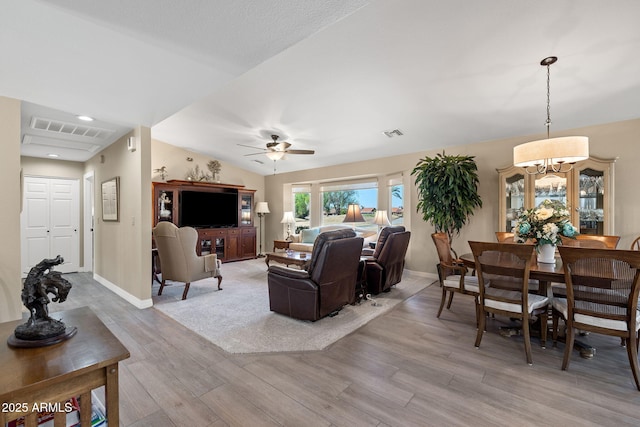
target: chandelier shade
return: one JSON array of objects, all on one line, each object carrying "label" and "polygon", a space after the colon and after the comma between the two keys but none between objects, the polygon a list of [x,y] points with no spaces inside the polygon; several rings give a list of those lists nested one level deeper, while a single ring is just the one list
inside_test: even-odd
[{"label": "chandelier shade", "polygon": [[589,142],[587,137],[579,136],[570,136],[566,137],[549,138],[525,143],[513,148],[513,157],[514,165],[519,167],[544,166],[548,168],[553,165],[567,163],[573,163],[587,159],[589,156]]}]

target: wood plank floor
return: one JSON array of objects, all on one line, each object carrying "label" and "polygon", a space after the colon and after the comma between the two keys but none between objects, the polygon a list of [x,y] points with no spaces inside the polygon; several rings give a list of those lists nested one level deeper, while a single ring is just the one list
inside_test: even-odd
[{"label": "wood plank floor", "polygon": [[68,301],[63,304],[49,304],[52,311],[89,305],[130,351],[131,358],[123,362],[120,369],[121,425],[132,426],[499,426],[555,425],[560,426],[605,426],[640,425],[640,394],[634,385],[625,350],[616,339],[592,334],[583,338],[598,349],[594,359],[582,359],[575,351],[568,371],[560,370],[563,345],[541,349],[537,341],[532,342],[534,366],[526,365],[522,342],[519,337],[504,338],[496,330],[505,323],[497,319],[489,321],[480,349],[473,347],[476,332],[472,299],[457,295],[451,310],[436,318],[441,289],[437,285],[431,286],[327,349],[319,352],[231,355],[154,309],[139,310],[96,283],[87,272],[64,275],[75,284]]}]

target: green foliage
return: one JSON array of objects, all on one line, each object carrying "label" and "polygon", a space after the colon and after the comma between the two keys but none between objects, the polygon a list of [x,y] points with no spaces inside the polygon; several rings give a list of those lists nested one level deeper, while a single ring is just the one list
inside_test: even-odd
[{"label": "green foliage", "polygon": [[447,156],[444,152],[431,158],[426,157],[418,162],[412,172],[418,192],[417,211],[422,213],[424,221],[432,223],[435,228],[436,232],[447,232],[450,242],[454,234],[458,234],[476,207],[482,207],[482,201],[478,194],[478,185],[477,166],[474,160],[474,156]]},{"label": "green foliage", "polygon": [[400,200],[404,199],[403,198],[402,190],[402,186],[398,185],[391,187],[391,196],[396,198]]},{"label": "green foliage", "polygon": [[295,193],[295,218],[309,218],[310,195],[309,193]]},{"label": "green foliage", "polygon": [[330,214],[332,209],[334,209],[336,215],[346,214],[349,204],[358,203],[357,194],[356,190],[349,190],[345,191],[341,191],[323,192],[323,208],[325,213]]}]

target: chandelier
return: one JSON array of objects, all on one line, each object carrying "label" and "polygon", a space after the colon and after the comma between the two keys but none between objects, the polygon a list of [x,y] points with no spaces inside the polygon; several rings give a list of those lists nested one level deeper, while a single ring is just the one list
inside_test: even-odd
[{"label": "chandelier", "polygon": [[545,174],[549,172],[561,173],[570,171],[576,162],[587,159],[589,155],[588,137],[580,136],[573,136],[553,138],[549,138],[551,121],[550,116],[550,66],[557,61],[558,57],[546,57],[539,64],[547,67],[547,118],[545,124],[547,128],[547,138],[518,145],[513,150],[514,166],[523,167],[527,174]]}]

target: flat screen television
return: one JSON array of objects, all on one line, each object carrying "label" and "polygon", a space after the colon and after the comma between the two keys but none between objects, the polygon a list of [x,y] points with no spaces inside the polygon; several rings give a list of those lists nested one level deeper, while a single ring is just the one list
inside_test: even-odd
[{"label": "flat screen television", "polygon": [[196,228],[238,227],[238,197],[237,193],[222,192],[212,192],[182,191],[180,195],[179,210],[180,226],[190,226]]}]

